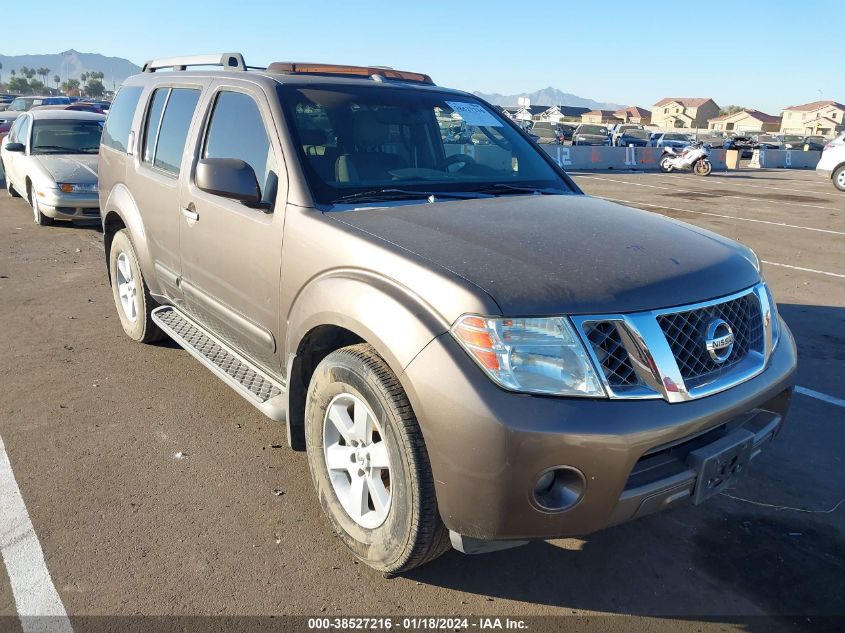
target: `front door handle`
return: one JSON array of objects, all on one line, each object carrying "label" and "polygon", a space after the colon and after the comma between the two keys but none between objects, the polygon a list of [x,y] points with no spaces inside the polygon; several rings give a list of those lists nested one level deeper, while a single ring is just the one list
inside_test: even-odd
[{"label": "front door handle", "polygon": [[191,204],[186,208],[181,208],[181,214],[187,219],[193,221],[199,221],[199,214],[195,211],[195,207]]}]

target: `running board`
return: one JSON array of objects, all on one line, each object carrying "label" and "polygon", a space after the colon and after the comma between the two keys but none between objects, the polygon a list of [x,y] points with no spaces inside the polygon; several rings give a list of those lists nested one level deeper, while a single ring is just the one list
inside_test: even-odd
[{"label": "running board", "polygon": [[152,311],[152,319],[163,331],[204,365],[268,417],[277,421],[285,421],[285,387],[278,381],[256,366],[173,306],[162,306]]}]

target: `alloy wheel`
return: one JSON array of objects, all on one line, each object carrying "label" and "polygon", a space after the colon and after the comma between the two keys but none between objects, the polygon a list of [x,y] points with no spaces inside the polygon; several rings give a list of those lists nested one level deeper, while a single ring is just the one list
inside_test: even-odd
[{"label": "alloy wheel", "polygon": [[136,281],[130,263],[129,258],[125,252],[121,252],[117,257],[117,279],[118,291],[122,308],[125,316],[130,322],[134,323],[138,319],[137,302],[136,298],[137,292]]}]

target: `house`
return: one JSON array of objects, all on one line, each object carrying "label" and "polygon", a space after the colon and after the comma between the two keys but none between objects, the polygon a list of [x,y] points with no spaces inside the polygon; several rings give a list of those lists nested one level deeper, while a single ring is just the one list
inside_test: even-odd
[{"label": "house", "polygon": [[589,111],[590,108],[570,106],[554,105],[549,107],[542,113],[538,116],[536,120],[553,122],[557,123],[563,121],[580,121],[583,114]]},{"label": "house", "polygon": [[845,105],[835,101],[827,100],[813,102],[801,105],[791,106],[783,110],[780,131],[785,134],[812,135],[832,136],[845,130]]},{"label": "house", "polygon": [[616,111],[612,114],[624,123],[640,124],[645,125],[650,124],[652,115],[651,111],[645,109],[637,106],[631,106]]},{"label": "house", "polygon": [[591,110],[581,115],[581,122],[585,124],[605,124],[618,123],[622,120],[615,116],[614,111],[608,110]]},{"label": "house", "polygon": [[549,106],[533,105],[523,106],[519,107],[513,118],[518,121],[530,121],[537,120],[538,117],[549,108]]},{"label": "house", "polygon": [[654,104],[651,119],[651,123],[661,128],[707,128],[709,119],[717,117],[719,113],[719,106],[710,98],[674,98],[666,97]]},{"label": "house", "polygon": [[734,130],[741,131],[754,131],[777,132],[781,125],[781,118],[776,116],[770,115],[754,109],[744,109],[737,112],[716,117],[709,120],[708,124],[708,128],[712,130],[730,131]]}]

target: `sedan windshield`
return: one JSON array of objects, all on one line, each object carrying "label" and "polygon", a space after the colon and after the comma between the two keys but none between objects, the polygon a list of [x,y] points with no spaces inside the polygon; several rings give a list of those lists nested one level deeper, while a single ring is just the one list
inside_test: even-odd
[{"label": "sedan windshield", "polygon": [[96,154],[99,148],[103,122],[96,120],[47,119],[35,120],[32,135],[32,154]]},{"label": "sedan windshield", "polygon": [[281,98],[309,185],[316,200],[322,204],[351,201],[406,199],[434,196],[450,197],[474,197],[523,193],[571,193],[567,182],[535,146],[498,113],[481,102],[465,95],[382,86],[289,86],[280,86]]},{"label": "sedan windshield", "polygon": [[624,131],[623,136],[636,138],[643,139],[647,139],[650,137],[650,133],[644,130],[636,129],[629,129]]},{"label": "sedan windshield", "polygon": [[27,111],[35,106],[41,105],[43,100],[42,99],[22,98],[17,98],[12,101],[7,109],[9,111],[16,111],[20,112]]},{"label": "sedan windshield", "polygon": [[607,135],[607,130],[605,127],[594,125],[582,125],[579,131],[580,134],[588,134],[603,135]]},{"label": "sedan windshield", "polygon": [[669,133],[663,135],[663,140],[684,141],[690,141],[689,137],[683,134]]}]

